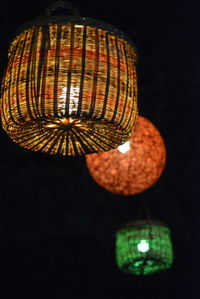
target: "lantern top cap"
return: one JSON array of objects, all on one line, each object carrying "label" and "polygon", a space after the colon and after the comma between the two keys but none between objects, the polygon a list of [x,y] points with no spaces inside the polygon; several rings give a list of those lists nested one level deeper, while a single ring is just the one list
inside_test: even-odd
[{"label": "lantern top cap", "polygon": [[147,219],[145,220],[137,220],[125,223],[121,229],[124,230],[122,229],[133,228],[142,229],[146,227],[154,226],[161,227],[161,226],[167,228],[169,230],[170,230],[168,226],[163,222]]},{"label": "lantern top cap", "polygon": [[[48,16],[61,14],[73,16],[80,16],[79,10],[78,9],[74,3],[67,1],[56,1],[48,6],[45,11],[45,15],[49,15]],[[61,11],[61,13],[58,12]]]},{"label": "lantern top cap", "polygon": [[116,28],[115,26],[102,21],[87,17],[83,17],[76,15],[43,15],[29,21],[21,26],[15,31],[13,41],[15,37],[22,33],[22,32],[35,26],[43,26],[47,25],[52,24],[71,25],[69,24],[78,25],[84,25],[97,28],[102,29],[127,41],[134,49],[136,53],[136,49],[130,37],[128,36],[122,31]]}]

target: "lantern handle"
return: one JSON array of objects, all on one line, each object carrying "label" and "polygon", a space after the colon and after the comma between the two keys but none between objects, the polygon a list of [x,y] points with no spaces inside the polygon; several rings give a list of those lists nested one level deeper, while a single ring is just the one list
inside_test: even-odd
[{"label": "lantern handle", "polygon": [[46,8],[45,13],[47,16],[58,15],[62,14],[62,15],[75,16],[80,17],[80,14],[77,8],[74,4],[67,1],[57,1],[50,5]]},{"label": "lantern handle", "polygon": [[146,205],[145,204],[140,208],[137,218],[137,220],[141,220],[142,216],[143,215],[147,217],[145,217],[146,219],[149,223],[150,225],[152,222],[151,214],[150,212]]}]

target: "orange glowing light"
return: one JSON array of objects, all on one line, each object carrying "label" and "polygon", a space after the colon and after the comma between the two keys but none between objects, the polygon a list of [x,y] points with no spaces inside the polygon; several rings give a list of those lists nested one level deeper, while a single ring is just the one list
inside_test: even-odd
[{"label": "orange glowing light", "polygon": [[128,195],[140,193],[142,192],[154,184],[158,179],[162,173],[166,162],[166,148],[163,139],[155,126],[146,118],[139,116],[136,126],[136,129],[134,134],[125,148],[121,152],[120,148],[101,153],[86,155],[87,166],[91,175],[98,184],[111,192],[118,194]]}]

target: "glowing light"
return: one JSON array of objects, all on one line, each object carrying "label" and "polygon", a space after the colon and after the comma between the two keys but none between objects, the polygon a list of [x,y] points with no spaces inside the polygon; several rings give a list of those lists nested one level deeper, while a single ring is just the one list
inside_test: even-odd
[{"label": "glowing light", "polygon": [[128,141],[118,147],[118,149],[121,153],[125,153],[130,150],[130,142]]},{"label": "glowing light", "polygon": [[138,251],[143,252],[147,252],[149,249],[149,243],[145,240],[141,240],[139,244],[137,245],[138,249]]},{"label": "glowing light", "polygon": [[[166,162],[166,149],[164,141],[157,128],[147,119],[139,115],[135,132],[129,141],[115,149],[110,151],[106,151],[90,155],[86,155],[86,160],[88,169],[92,177],[100,186],[113,193],[125,195],[131,195],[140,193],[151,187],[158,180],[162,173]],[[126,150],[130,150],[127,153]]]},{"label": "glowing light", "polygon": [[119,268],[123,272],[132,274],[137,275],[149,275],[161,270],[165,270],[170,268],[172,264],[173,260],[173,248],[170,235],[170,229],[162,223],[154,222],[156,223],[149,223],[149,221],[143,220],[139,221],[131,222],[124,227],[119,230],[116,235],[116,261]]},{"label": "glowing light", "polygon": [[[79,87],[76,87],[72,86],[71,89],[70,93],[69,108],[69,115],[73,114],[71,113],[73,112],[77,112],[78,106],[79,94],[80,90]],[[58,104],[58,105],[60,109],[61,114],[59,115],[65,115],[66,109],[66,101],[67,91],[67,87],[62,87],[62,91],[60,96],[60,100]]]},{"label": "glowing light", "polygon": [[[14,141],[23,147],[32,150],[55,155],[59,154],[72,156],[95,153],[117,148],[121,144],[130,139],[133,133],[137,117],[137,79],[135,63],[137,59],[136,51],[130,39],[117,29],[98,20],[94,22],[86,18],[83,24],[69,15],[69,21],[63,22],[63,17],[56,13],[57,7],[54,11],[55,21],[49,21],[49,16],[42,17],[40,22],[37,18],[24,26],[21,32],[19,31],[10,45],[8,63],[2,82],[1,107],[0,119],[3,128]],[[128,82],[128,93],[122,90],[122,82]],[[112,70],[107,72],[111,65]]]}]

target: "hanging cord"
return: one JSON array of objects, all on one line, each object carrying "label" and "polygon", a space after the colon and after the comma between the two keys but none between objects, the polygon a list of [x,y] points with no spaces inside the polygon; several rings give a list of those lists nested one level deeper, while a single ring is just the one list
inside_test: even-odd
[{"label": "hanging cord", "polygon": [[73,4],[67,1],[59,1],[52,4],[46,8],[45,13],[46,16],[59,15],[65,15],[77,17],[80,17],[80,14],[75,4]]},{"label": "hanging cord", "polygon": [[[141,221],[146,220],[146,221],[148,224],[152,224],[152,220],[150,212],[146,205],[144,204],[139,210],[138,217],[137,215],[136,221],[140,221],[141,219]],[[143,214],[145,216],[143,220],[142,218]]]}]

